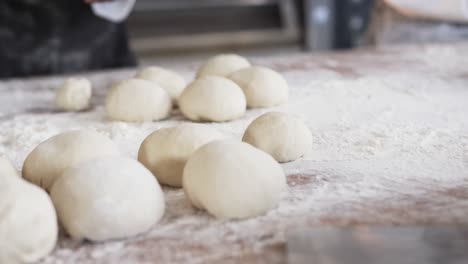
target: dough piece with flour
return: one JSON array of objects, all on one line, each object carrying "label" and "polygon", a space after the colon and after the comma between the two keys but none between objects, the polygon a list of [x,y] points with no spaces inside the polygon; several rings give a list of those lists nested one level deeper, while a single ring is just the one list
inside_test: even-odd
[{"label": "dough piece with flour", "polygon": [[58,234],[58,229],[56,213],[52,203],[47,193],[38,187],[27,182],[18,177],[6,184],[0,184],[0,263],[34,263],[49,254],[55,246]]},{"label": "dough piece with flour", "polygon": [[209,58],[205,63],[201,65],[197,72],[197,78],[208,76],[216,76],[225,77],[234,72],[240,69],[250,66],[249,61],[243,57],[235,54],[222,54]]},{"label": "dough piece with flour", "polygon": [[154,82],[157,84],[167,92],[171,98],[173,103],[177,105],[178,98],[186,86],[186,82],[183,77],[179,74],[173,71],[159,67],[151,66],[141,70],[136,74],[135,78],[142,79]]},{"label": "dough piece with flour", "polygon": [[240,87],[232,81],[222,77],[211,76],[198,79],[192,82],[183,92],[179,99],[179,108],[186,117],[194,121],[206,121],[223,122],[238,118],[244,114],[246,110],[246,99]]},{"label": "dough piece with flour", "polygon": [[247,218],[263,214],[273,207],[279,202],[281,194],[286,189],[286,178],[280,165],[269,155],[245,143],[231,140],[222,140],[208,143],[196,151],[188,160],[184,169],[183,182],[184,191],[194,206],[205,210],[219,218]]},{"label": "dough piece with flour", "polygon": [[51,196],[57,211],[60,221],[69,235],[76,240],[87,239],[93,241],[100,241],[123,238],[136,235],[149,230],[163,215],[165,206],[162,190],[154,177],[141,163],[128,158],[115,157],[111,158],[105,158],[89,161],[78,165],[65,171],[53,186],[51,190]]},{"label": "dough piece with flour", "polygon": [[138,160],[150,170],[161,183],[176,187],[181,187],[183,171],[186,161],[194,151],[203,145],[211,141],[224,138],[218,131],[206,125],[194,124],[184,124],[174,127],[159,129],[148,136],[141,145],[138,155]]},{"label": "dough piece with flour", "polygon": [[286,113],[276,112],[269,112],[258,117],[249,125],[244,134],[242,140],[270,154],[279,162],[286,162],[295,160],[304,155],[312,146],[312,135],[309,129],[301,120],[294,116]]},{"label": "dough piece with flour", "polygon": [[68,111],[77,111],[85,109],[89,107],[92,93],[92,88],[91,84],[89,80],[85,78],[68,78],[63,84],[62,86],[58,88],[55,101],[57,107],[63,110]]},{"label": "dough piece with flour", "polygon": [[168,117],[172,108],[172,103],[169,94],[155,82],[139,79],[130,79],[118,83],[112,87],[106,98],[106,111],[109,117],[114,120],[130,122],[148,122],[156,120],[160,120]]},{"label": "dough piece with flour", "polygon": [[23,178],[47,190],[49,190],[56,179],[68,168],[85,161],[108,156],[116,156],[120,155],[118,148],[110,139],[96,132],[82,130],[84,131],[72,131],[59,134],[48,139],[37,146],[27,157],[24,163],[22,172]]},{"label": "dough piece with flour", "polygon": [[271,107],[287,103],[288,99],[288,85],[285,79],[277,72],[265,67],[255,66],[242,69],[231,74],[229,78],[238,84],[242,89],[246,97],[248,108],[256,108]]}]

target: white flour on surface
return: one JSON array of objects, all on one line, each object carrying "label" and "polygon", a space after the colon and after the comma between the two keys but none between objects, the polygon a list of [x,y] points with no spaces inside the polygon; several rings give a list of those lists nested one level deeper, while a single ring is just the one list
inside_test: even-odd
[{"label": "white flour on surface", "polygon": [[[272,58],[258,58],[254,61],[280,70],[291,87],[290,104],[278,108],[249,110],[243,118],[230,122],[209,124],[229,136],[240,139],[245,128],[256,116],[269,111],[288,111],[301,117],[311,129],[314,137],[313,149],[299,161],[283,164],[283,168],[288,175],[289,188],[278,207],[264,216],[242,221],[219,221],[205,213],[192,209],[181,190],[165,188],[167,210],[163,219],[147,234],[127,240],[96,244],[75,242],[62,237],[57,250],[41,263],[150,263],[159,262],[182,263],[214,263],[238,256],[260,254],[269,247],[284,243],[285,233],[294,228],[317,225],[460,223],[468,224],[468,45],[440,46],[397,48],[375,52],[312,57],[305,55]],[[54,88],[64,79],[49,79],[25,81],[16,80],[0,83],[0,154],[11,158],[19,170],[27,154],[39,143],[55,134],[72,129],[90,129],[105,134],[115,141],[126,155],[134,158],[143,139],[154,130],[187,122],[177,110],[170,120],[150,123],[129,123],[108,121],[102,106],[105,87],[114,80],[125,78],[134,72],[129,70],[113,75],[109,73],[89,75],[98,92],[95,96],[93,111],[74,113],[56,113],[53,106]],[[193,75],[194,66],[176,68],[189,79]]]}]

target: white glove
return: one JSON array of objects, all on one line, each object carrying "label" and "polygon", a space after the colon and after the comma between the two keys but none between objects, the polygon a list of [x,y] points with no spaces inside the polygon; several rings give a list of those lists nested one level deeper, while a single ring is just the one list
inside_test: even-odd
[{"label": "white glove", "polygon": [[440,20],[449,21],[464,22],[468,22],[468,0],[385,0],[386,3],[394,8],[399,12],[405,15],[415,17],[430,18]]},{"label": "white glove", "polygon": [[132,10],[136,0],[116,0],[108,2],[98,2],[91,5],[93,11],[95,15],[116,23],[121,22],[127,18]]}]

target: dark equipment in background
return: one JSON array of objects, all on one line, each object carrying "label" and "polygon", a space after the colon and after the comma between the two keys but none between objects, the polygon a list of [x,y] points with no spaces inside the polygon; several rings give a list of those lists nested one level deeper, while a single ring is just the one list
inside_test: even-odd
[{"label": "dark equipment in background", "polygon": [[133,48],[139,53],[175,50],[186,50],[216,47],[242,47],[260,45],[272,45],[293,44],[300,45],[305,49],[309,51],[349,48],[359,45],[367,26],[374,0],[224,0],[138,0],[133,13],[129,18],[128,23]]},{"label": "dark equipment in background", "polygon": [[161,0],[157,1],[151,0],[138,0],[134,10],[128,21],[133,47],[137,52],[208,48],[212,47],[229,46],[234,47],[264,44],[293,43],[299,41],[299,29],[297,23],[297,12],[295,1],[269,0],[243,0],[239,1],[225,0]]},{"label": "dark equipment in background", "polygon": [[102,69],[136,66],[136,58],[129,48],[125,25],[113,23],[102,19],[94,15],[89,5],[81,1],[75,0],[71,1],[57,0],[40,1],[22,0],[0,0],[0,78],[25,77],[33,75],[39,75],[60,74]]},{"label": "dark equipment in background", "polygon": [[373,6],[373,0],[303,0],[304,24],[303,36],[305,49],[313,51],[316,50],[341,49],[346,49],[362,45],[363,37],[366,31]]}]

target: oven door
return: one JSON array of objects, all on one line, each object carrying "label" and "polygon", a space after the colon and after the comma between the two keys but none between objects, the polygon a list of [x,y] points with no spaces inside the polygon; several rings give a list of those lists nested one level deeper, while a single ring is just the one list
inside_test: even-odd
[{"label": "oven door", "polygon": [[294,42],[299,41],[299,33],[296,0],[290,0],[160,0],[138,0],[134,10],[128,21],[132,47],[138,52],[142,52],[181,49],[192,49],[217,46],[242,46],[256,44],[272,44]]}]

